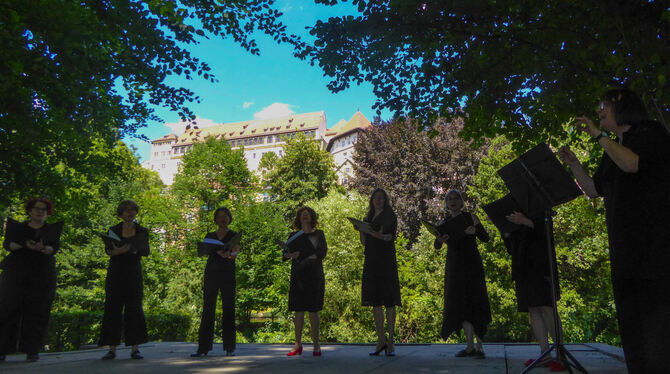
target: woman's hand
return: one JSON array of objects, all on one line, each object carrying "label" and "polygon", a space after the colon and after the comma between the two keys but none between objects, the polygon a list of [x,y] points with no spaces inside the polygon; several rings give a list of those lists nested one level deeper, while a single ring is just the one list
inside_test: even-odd
[{"label": "woman's hand", "polygon": [[285,253],[285,255],[284,256],[289,259],[297,259],[300,255],[300,251],[296,251],[296,252],[289,253]]},{"label": "woman's hand", "polygon": [[32,250],[42,252],[44,248],[42,241],[37,242],[33,240],[27,240],[26,243],[26,247]]},{"label": "woman's hand", "polygon": [[119,247],[113,244],[113,250],[112,255],[119,255],[125,253],[129,251],[131,247],[130,243],[127,243]]},{"label": "woman's hand", "polygon": [[10,251],[14,251],[24,247],[19,244],[14,242],[10,242],[9,247]]},{"label": "woman's hand", "polygon": [[313,254],[309,256],[305,259],[313,260],[316,260],[317,258],[316,254]]},{"label": "woman's hand", "polygon": [[572,165],[579,162],[574,152],[567,146],[564,146],[559,149],[558,156],[561,160],[564,163],[568,165]]},{"label": "woman's hand", "polygon": [[591,119],[585,116],[581,116],[576,118],[574,125],[576,129],[577,129],[588,134],[589,136],[594,137],[598,136],[601,131],[598,127],[597,128]]},{"label": "woman's hand", "polygon": [[476,231],[476,228],[473,226],[469,226],[464,230],[465,234],[470,235],[474,235]]},{"label": "woman's hand", "polygon": [[449,235],[448,234],[444,234],[442,235],[436,237],[436,238],[438,242],[442,243],[446,243],[449,239]]},{"label": "woman's hand", "polygon": [[506,219],[511,222],[520,225],[524,225],[533,228],[534,226],[533,222],[524,215],[523,213],[514,211],[511,214],[506,216]]}]

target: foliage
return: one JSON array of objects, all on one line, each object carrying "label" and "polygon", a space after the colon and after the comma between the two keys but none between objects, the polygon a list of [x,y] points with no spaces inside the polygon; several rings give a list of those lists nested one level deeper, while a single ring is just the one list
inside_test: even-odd
[{"label": "foliage", "polygon": [[233,150],[225,139],[217,139],[209,136],[204,142],[194,144],[192,149],[183,156],[179,171],[176,175],[172,187],[174,193],[188,201],[190,206],[198,208],[204,206],[207,212],[215,209],[225,202],[238,202],[251,197],[252,189],[255,178],[252,172],[248,170],[242,149]]},{"label": "foliage", "polygon": [[197,75],[211,82],[216,81],[207,64],[186,50],[207,34],[225,39],[229,37],[252,54],[260,54],[253,36],[258,30],[280,42],[294,42],[297,37],[287,35],[273,0],[211,1],[182,0],[178,1],[149,0],[69,1],[1,0],[0,5],[0,72],[0,165],[0,208],[8,203],[15,197],[22,198],[67,184],[53,168],[62,161],[80,172],[88,167],[80,163],[82,154],[98,140],[110,148],[122,135],[132,135],[149,121],[158,119],[154,113],[154,106],[163,106],[177,112],[183,119],[194,120],[196,116],[187,107],[188,103],[201,100],[187,88],[174,86],[167,82],[171,74],[191,79]]},{"label": "foliage", "polygon": [[[64,351],[80,349],[84,345],[97,344],[102,318],[102,312],[77,311],[73,312],[51,312],[48,334],[49,351]],[[162,311],[145,313],[149,337],[150,341],[185,341],[191,318],[187,315]]]},{"label": "foliage", "polygon": [[[449,118],[460,115],[459,107],[466,111],[464,135],[476,139],[503,134],[523,148],[540,139],[567,137],[560,125],[577,115],[591,113],[603,91],[614,86],[626,85],[642,95],[651,113],[658,118],[670,119],[670,91],[667,84],[670,71],[670,11],[665,0],[604,2],[595,0],[505,1],[474,0],[469,2],[408,0],[401,1],[387,0],[373,1],[353,0],[360,14],[330,18],[326,21],[317,21],[310,31],[315,38],[313,44],[300,44],[295,55],[319,65],[332,80],[327,87],[334,92],[344,90],[352,83],[370,82],[377,97],[376,108],[405,114],[431,126],[436,117]],[[342,2],[337,0],[315,0],[319,3],[333,5]]]},{"label": "foliage", "polygon": [[311,200],[323,198],[332,189],[338,188],[334,162],[331,154],[323,149],[319,141],[310,139],[299,133],[297,136],[284,138],[285,142],[282,146],[284,155],[275,161],[272,169],[265,173],[263,183],[272,195],[271,200],[282,207],[288,218],[298,207]]},{"label": "foliage", "polygon": [[432,137],[426,132],[417,132],[415,123],[408,120],[397,119],[390,122],[377,123],[368,131],[361,133],[355,146],[354,161],[354,174],[351,185],[362,194],[366,195],[376,188],[381,187],[387,191],[395,211],[399,218],[399,229],[405,232],[411,243],[418,237],[421,218],[436,222],[444,211],[443,196],[448,190],[454,188],[465,192],[477,169],[479,161],[483,154],[485,148],[475,146],[459,137],[458,132],[462,127],[461,121],[447,122],[440,120],[433,127],[434,133]]}]

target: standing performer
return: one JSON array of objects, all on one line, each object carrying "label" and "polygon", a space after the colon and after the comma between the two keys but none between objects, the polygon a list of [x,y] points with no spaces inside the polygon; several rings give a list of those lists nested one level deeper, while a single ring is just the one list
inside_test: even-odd
[{"label": "standing performer", "polygon": [[[461,214],[469,226],[464,230],[465,235],[459,239],[450,239],[447,233],[435,238],[434,247],[439,250],[446,241],[448,248],[445,266],[444,293],[444,309],[441,336],[446,340],[454,331],[459,331],[462,327],[465,333],[467,347],[456,354],[456,357],[473,356],[477,358],[485,358],[482,345],[482,338],[486,333],[488,324],[492,321],[482,260],[477,248],[476,237],[483,242],[487,242],[489,238],[488,234],[475,214],[463,212],[464,202],[462,195],[458,190],[450,190],[445,196],[445,209],[449,214],[445,221],[455,219]],[[477,345],[474,344],[474,336],[477,336]]]},{"label": "standing performer", "polygon": [[121,245],[105,246],[105,251],[110,257],[105,286],[105,306],[99,346],[109,345],[109,351],[101,359],[106,360],[114,359],[116,355],[116,346],[120,344],[122,331],[125,337],[125,346],[132,345],[131,359],[143,359],[138,349],[138,345],[148,341],[147,329],[142,305],[143,293],[143,282],[141,262],[141,257],[149,255],[148,231],[134,221],[140,207],[132,200],[124,200],[118,205],[116,213],[123,221],[109,229],[121,240]]},{"label": "standing performer", "polygon": [[[603,132],[587,116],[578,117],[576,127],[591,136],[604,150],[600,164],[593,178],[589,176],[573,152],[567,146],[561,149],[558,156],[570,167],[583,191],[590,197],[604,197],[610,251],[612,280],[619,330],[629,373],[668,373],[666,345],[670,331],[670,293],[668,286],[670,279],[670,192],[670,136],[666,127],[650,119],[642,101],[634,92],[627,89],[615,89],[606,92],[597,111]],[[616,139],[610,138],[608,132],[615,133]]]},{"label": "standing performer", "polygon": [[[512,212],[506,218],[511,222],[523,227],[511,233],[502,233],[505,245],[512,258],[512,278],[515,282],[515,289],[518,307],[518,311],[529,313],[531,329],[540,346],[541,354],[549,349],[548,333],[553,341],[557,342],[554,320],[554,303],[551,296],[551,282],[544,219],[543,215],[529,218],[520,212]],[[562,363],[548,355],[537,366],[549,367],[550,371],[561,371],[566,369]],[[560,300],[560,291],[557,274],[555,271],[554,280],[556,300]],[[556,257],[554,252],[550,257],[556,270]],[[530,359],[524,363],[527,367],[536,360]],[[550,239],[553,253],[553,234]],[[551,226],[553,231],[553,222],[549,222]]]},{"label": "standing performer", "polygon": [[309,314],[313,343],[313,356],[322,356],[319,341],[319,319],[318,312],[323,309],[325,288],[325,280],[322,262],[327,253],[327,244],[323,231],[315,229],[318,225],[318,217],[315,211],[308,207],[301,207],[297,212],[294,221],[294,228],[300,230],[289,234],[289,251],[284,253],[284,260],[292,259],[291,268],[289,298],[289,310],[295,312],[295,335],[296,341],[292,349],[286,356],[301,355],[303,350],[301,342],[304,323],[304,312],[308,310]]},{"label": "standing performer", "polygon": [[[235,245],[230,251],[219,250],[209,255],[204,275],[203,294],[203,308],[199,333],[199,345],[196,353],[191,354],[191,357],[204,357],[213,347],[213,340],[216,304],[218,294],[221,294],[223,314],[222,316],[223,348],[226,352],[226,356],[234,356],[236,341],[235,310],[235,293],[236,289],[235,260],[239,251],[239,245]],[[206,234],[205,238],[214,239],[227,244],[237,233],[227,227],[232,221],[232,215],[229,209],[225,207],[219,207],[214,214],[214,220],[218,227],[217,231]]]},{"label": "standing performer", "polygon": [[7,354],[15,352],[18,344],[18,350],[26,353],[26,361],[35,363],[39,358],[38,352],[43,345],[43,339],[46,332],[56,288],[56,275],[54,255],[59,249],[62,225],[51,225],[44,222],[53,212],[53,205],[48,199],[38,198],[27,202],[25,210],[29,217],[29,222],[20,223],[8,220],[7,229],[3,247],[11,253],[0,263],[1,272],[0,277],[0,361],[4,361]]},{"label": "standing performer", "polygon": [[[384,349],[387,356],[394,356],[394,332],[396,316],[395,306],[401,306],[400,290],[394,241],[397,228],[397,218],[391,207],[387,194],[383,189],[379,188],[371,194],[367,216],[364,221],[371,224],[374,234],[360,233],[360,239],[365,248],[365,256],[362,279],[362,306],[373,306],[373,314],[378,340],[375,350],[369,354],[376,356]],[[384,314],[382,306],[386,306],[386,316],[388,332],[388,338],[386,338],[384,328]]]}]

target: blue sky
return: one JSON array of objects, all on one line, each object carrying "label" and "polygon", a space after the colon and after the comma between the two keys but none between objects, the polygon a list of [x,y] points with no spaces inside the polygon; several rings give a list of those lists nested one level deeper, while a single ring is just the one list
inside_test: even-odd
[{"label": "blue sky", "polygon": [[[211,83],[197,76],[192,80],[174,78],[168,82],[173,85],[187,87],[201,97],[201,104],[194,103],[189,106],[197,116],[199,127],[215,124],[235,122],[257,118],[285,115],[291,112],[298,113],[325,111],[328,128],[342,119],[348,120],[358,109],[371,121],[376,113],[372,108],[375,101],[371,84],[355,85],[337,94],[331,93],[326,86],[328,80],[318,66],[310,66],[308,62],[299,60],[292,55],[293,49],[289,44],[278,45],[269,37],[259,33],[256,38],[262,55],[254,56],[230,40],[216,39],[212,36],[209,40],[201,38],[201,44],[187,48],[194,54],[208,63],[219,82]],[[275,4],[284,14],[281,19],[287,27],[287,31],[309,39],[305,26],[312,26],[318,18],[324,20],[335,15],[355,14],[355,9],[348,3],[332,7],[316,5],[310,0],[282,0]],[[153,140],[171,132],[179,134],[184,125],[176,114],[165,108],[156,107],[156,113],[165,121],[152,123],[138,132]],[[150,144],[136,139],[123,139],[136,148],[142,162],[149,158]],[[382,114],[385,119],[389,116]]]}]

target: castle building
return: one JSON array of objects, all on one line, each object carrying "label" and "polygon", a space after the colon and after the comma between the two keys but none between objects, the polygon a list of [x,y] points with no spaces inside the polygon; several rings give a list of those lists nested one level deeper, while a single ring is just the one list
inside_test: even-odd
[{"label": "castle building", "polygon": [[169,134],[151,141],[151,150],[150,159],[141,163],[145,168],[157,171],[165,185],[171,185],[180,165],[182,156],[190,150],[194,144],[210,136],[220,139],[226,139],[233,149],[243,147],[248,168],[256,173],[261,158],[265,153],[272,152],[281,157],[283,153],[283,137],[290,137],[300,133],[321,141],[323,147],[332,154],[336,165],[339,183],[346,185],[353,174],[352,160],[353,148],[358,134],[372,125],[358,110],[347,123],[343,120],[327,130],[325,112],[316,112],[292,115],[268,119],[263,119],[221,124],[201,129],[196,126],[189,128],[181,135]]}]

